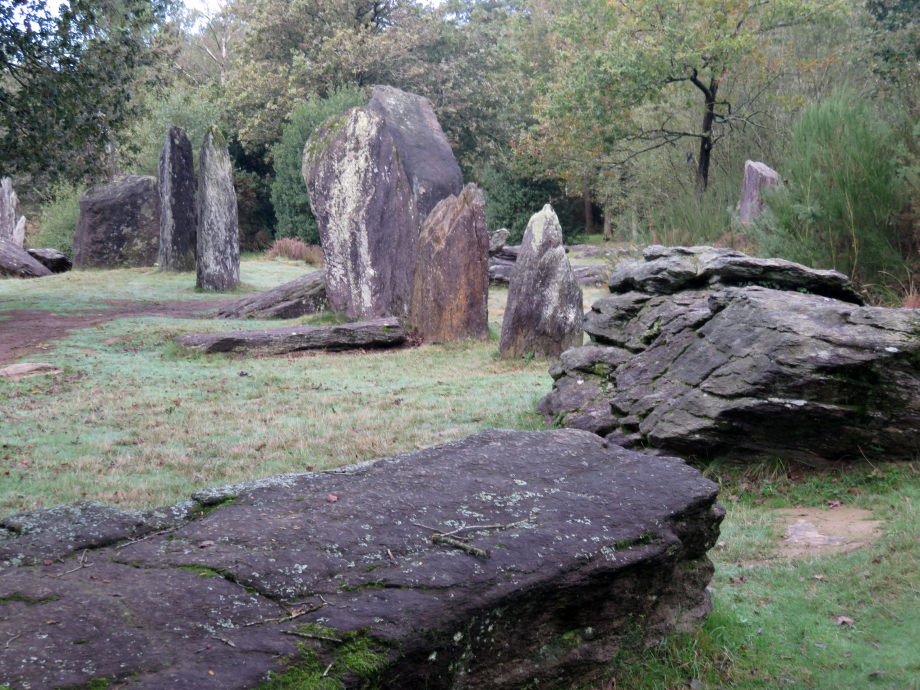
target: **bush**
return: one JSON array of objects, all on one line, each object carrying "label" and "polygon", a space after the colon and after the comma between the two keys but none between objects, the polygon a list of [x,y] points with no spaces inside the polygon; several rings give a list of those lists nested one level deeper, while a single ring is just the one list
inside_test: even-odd
[{"label": "bush", "polygon": [[353,107],[363,106],[367,101],[367,94],[357,87],[344,86],[329,93],[327,98],[313,97],[299,104],[290,115],[290,122],[284,127],[281,141],[272,148],[275,176],[271,189],[271,198],[277,220],[275,235],[279,238],[298,238],[308,243],[319,243],[319,235],[317,223],[312,213],[302,174],[302,159],[304,147],[312,132],[328,118],[339,114]]},{"label": "bush", "polygon": [[323,256],[322,247],[315,245],[309,245],[297,239],[289,238],[283,238],[274,241],[271,247],[266,254],[266,258],[273,259],[280,257],[291,260],[301,260],[309,264],[319,266],[323,266]]},{"label": "bush", "polygon": [[50,189],[48,199],[41,207],[39,215],[38,230],[31,243],[37,248],[53,248],[72,257],[75,227],[79,218],[79,200],[84,189],[82,185],[75,186],[65,183],[61,183]]}]

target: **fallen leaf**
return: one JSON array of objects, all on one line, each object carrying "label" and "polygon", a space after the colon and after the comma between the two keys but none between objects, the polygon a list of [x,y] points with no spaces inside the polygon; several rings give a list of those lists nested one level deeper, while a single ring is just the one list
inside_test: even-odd
[{"label": "fallen leaf", "polygon": [[719,542],[718,542],[717,546],[721,548],[726,546],[726,542],[725,541],[721,541]]},{"label": "fallen leaf", "polygon": [[208,671],[209,675],[213,676],[216,674],[211,670]]},{"label": "fallen leaf", "polygon": [[845,659],[846,658],[848,658],[852,656],[852,653],[848,652],[844,654]]},{"label": "fallen leaf", "polygon": [[817,574],[813,577],[817,580],[822,581],[824,580],[824,576],[819,574]]},{"label": "fallen leaf", "polygon": [[46,559],[43,562],[45,566],[49,566],[52,565],[53,561]]},{"label": "fallen leaf", "polygon": [[335,503],[338,499],[336,495],[330,494],[327,497],[327,501],[331,503]]},{"label": "fallen leaf", "polygon": [[879,677],[885,675],[885,672],[880,670],[876,670],[878,671],[874,671],[869,674],[869,677]]},{"label": "fallen leaf", "polygon": [[101,582],[106,583],[110,583],[110,581],[108,580],[104,580]]},{"label": "fallen leaf", "polygon": [[207,547],[215,545],[215,541],[206,540],[208,541],[204,541],[199,544],[199,548],[207,548]]},{"label": "fallen leaf", "polygon": [[834,508],[839,507],[842,505],[840,501],[836,500],[829,500],[828,499],[827,504],[830,508]]},{"label": "fallen leaf", "polygon": [[844,616],[841,616],[834,618],[835,625],[839,626],[844,625],[852,626],[855,622],[855,620],[851,618]]}]

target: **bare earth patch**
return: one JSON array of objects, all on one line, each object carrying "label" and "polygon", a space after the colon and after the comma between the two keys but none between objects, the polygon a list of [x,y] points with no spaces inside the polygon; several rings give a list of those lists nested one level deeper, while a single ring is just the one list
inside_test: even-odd
[{"label": "bare earth patch", "polygon": [[823,555],[848,552],[867,546],[877,540],[883,534],[879,528],[881,521],[872,519],[872,511],[858,508],[838,507],[830,510],[818,508],[790,508],[777,511],[782,517],[785,526],[785,530],[779,549],[781,555],[791,557],[806,555]]}]

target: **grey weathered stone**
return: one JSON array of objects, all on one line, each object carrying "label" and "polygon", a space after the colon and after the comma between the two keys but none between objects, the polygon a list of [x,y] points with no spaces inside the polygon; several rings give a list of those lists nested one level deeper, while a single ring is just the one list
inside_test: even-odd
[{"label": "grey weathered stone", "polygon": [[540,358],[554,358],[570,347],[581,345],[583,337],[582,324],[583,317],[582,294],[562,244],[561,228],[552,207],[548,203],[541,211],[533,216],[528,224],[512,276],[503,320],[499,352],[502,358],[517,358],[529,353]]},{"label": "grey weathered stone", "polygon": [[5,177],[0,180],[0,239],[5,239],[22,248],[24,243],[26,220],[24,216],[20,215],[20,207],[18,197],[13,188],[11,178]]},{"label": "grey weathered stone", "polygon": [[[572,269],[578,284],[582,286],[601,286],[607,283],[611,274],[605,266],[597,265],[573,265]],[[489,283],[499,285],[506,285],[510,283],[516,261],[510,261],[499,256],[489,258]]]},{"label": "grey weathered stone", "polygon": [[30,248],[26,250],[30,256],[54,273],[62,273],[71,270],[73,265],[72,259],[61,252],[51,248]]},{"label": "grey weathered stone", "polygon": [[406,317],[408,313],[414,277],[419,227],[419,216],[411,185],[401,164],[393,137],[383,117],[375,111],[357,108],[328,120],[312,134],[304,149],[303,173],[313,210],[318,222],[324,254],[327,293],[332,309],[344,313],[350,318],[367,320],[388,316]]},{"label": "grey weathered stone", "polygon": [[[712,608],[706,588],[714,569],[705,552],[717,542],[724,510],[715,502],[717,486],[676,458],[645,458],[580,430],[521,432],[490,430],[451,444],[322,473],[287,475],[198,493],[195,498],[214,507],[205,515],[199,502],[133,514],[85,505],[52,510],[59,515],[17,515],[5,522],[19,532],[0,529],[0,638],[9,642],[0,658],[0,678],[13,688],[78,687],[125,680],[140,690],[190,690],[212,685],[227,690],[252,690],[271,673],[300,666],[299,687],[310,687],[326,669],[328,683],[350,690],[368,687],[369,680],[389,690],[450,690],[515,690],[593,685],[609,676],[609,668],[627,644],[644,648],[675,632],[691,630]],[[431,537],[454,529],[469,542],[437,543]],[[342,656],[364,648],[363,669]],[[302,675],[308,658],[316,669],[313,679]],[[51,649],[55,663],[34,663]],[[150,534],[154,523],[168,527],[168,533]],[[72,526],[63,519],[68,512],[79,512]],[[479,550],[482,555],[462,551],[456,543]]]},{"label": "grey weathered stone", "polygon": [[778,173],[764,163],[746,160],[741,195],[736,210],[743,225],[748,228],[751,221],[758,217],[764,208],[764,204],[761,198],[761,190],[774,188],[781,181]]},{"label": "grey weathered stone", "polygon": [[192,146],[184,130],[180,127],[171,125],[168,130],[165,142],[159,160],[159,189],[161,204],[158,263],[161,271],[193,271],[196,267],[195,257],[197,244],[197,210],[195,198],[195,176]]},{"label": "grey weathered stone", "polygon": [[488,260],[488,234],[485,221],[485,198],[476,185],[468,184],[458,196],[450,196],[440,201],[424,222],[420,237],[409,323],[412,331],[426,341],[448,342],[488,338],[488,291],[489,283]]},{"label": "grey weathered stone", "polygon": [[289,319],[317,313],[329,309],[329,302],[325,288],[325,271],[321,270],[306,274],[292,281],[257,295],[244,297],[217,311],[216,317],[228,319],[241,319],[245,318],[266,319],[272,318]]},{"label": "grey weathered stone", "polygon": [[10,275],[23,278],[41,277],[53,274],[48,268],[34,259],[28,252],[12,241],[0,238],[0,275]]},{"label": "grey weathered stone", "polygon": [[240,331],[225,333],[185,335],[174,338],[172,342],[184,349],[206,353],[235,352],[264,355],[276,355],[312,349],[333,350],[391,347],[402,344],[405,340],[405,332],[398,318],[391,317],[370,321],[356,322],[326,327],[300,326],[281,328]]},{"label": "grey weathered stone", "polygon": [[510,231],[505,228],[500,228],[489,233],[489,247],[488,254],[491,257],[499,253],[505,246],[510,236]]},{"label": "grey weathered stone", "polygon": [[366,109],[382,115],[399,153],[399,159],[413,190],[420,221],[424,221],[437,203],[451,195],[459,195],[463,187],[462,173],[439,123],[427,99],[422,96],[405,92],[391,86],[377,85],[373,91]]},{"label": "grey weathered stone", "polygon": [[226,143],[219,130],[213,125],[206,134],[199,154],[199,169],[196,260],[197,274],[196,288],[214,291],[225,291],[233,289],[239,284],[240,256],[237,203],[233,180],[233,170]]},{"label": "grey weathered stone", "polygon": [[88,190],[81,196],[79,217],[75,230],[73,246],[73,268],[125,268],[151,266],[156,262],[159,242],[159,200],[156,178],[148,176],[129,176],[120,177],[108,184]]}]

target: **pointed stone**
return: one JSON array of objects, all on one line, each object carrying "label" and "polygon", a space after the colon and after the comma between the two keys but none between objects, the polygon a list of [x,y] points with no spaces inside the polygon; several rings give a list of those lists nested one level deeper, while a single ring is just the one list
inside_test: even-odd
[{"label": "pointed stone", "polygon": [[463,340],[488,338],[488,257],[489,239],[485,219],[485,201],[482,193],[476,185],[468,184],[458,196],[450,196],[439,202],[424,223],[420,238],[410,319],[411,329],[426,341],[450,342]]},{"label": "pointed stone", "polygon": [[5,176],[0,182],[0,239],[5,239],[12,242],[21,248],[23,247],[26,221],[24,216],[20,215],[20,207],[18,197],[13,188],[11,179]]},{"label": "pointed stone", "polygon": [[780,182],[780,177],[778,173],[764,163],[746,160],[741,194],[736,210],[743,225],[747,228],[751,221],[758,217],[764,208],[764,203],[761,197],[762,190],[770,190]]},{"label": "pointed stone", "polygon": [[195,271],[195,258],[197,239],[197,212],[195,200],[195,175],[191,144],[183,128],[170,126],[159,160],[159,189],[161,205],[159,251],[158,263],[161,271]]},{"label": "pointed stone", "polygon": [[538,358],[557,358],[565,350],[582,344],[583,303],[581,290],[563,247],[561,227],[552,206],[548,204],[529,221],[511,279],[503,323],[499,351],[501,358],[517,358],[531,353]]},{"label": "pointed stone", "polygon": [[213,125],[205,135],[199,157],[199,182],[197,248],[197,288],[214,291],[230,291],[239,284],[240,258],[237,202],[233,181],[233,169],[225,140],[217,128]]}]

